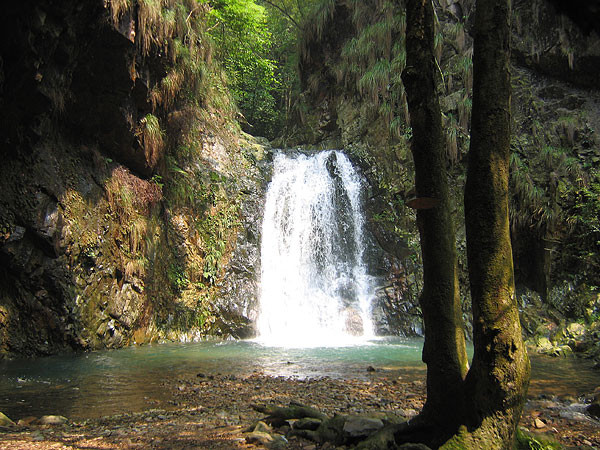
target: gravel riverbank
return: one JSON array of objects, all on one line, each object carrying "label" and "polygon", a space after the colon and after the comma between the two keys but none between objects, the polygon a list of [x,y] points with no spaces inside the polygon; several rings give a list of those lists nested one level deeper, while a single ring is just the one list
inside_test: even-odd
[{"label": "gravel riverbank", "polygon": [[[377,370],[368,380],[345,380],[326,378],[300,380],[281,377],[271,377],[258,373],[245,377],[229,375],[207,375],[200,373],[194,377],[177,379],[175,383],[165,383],[165,390],[171,394],[170,409],[156,409],[83,421],[71,420],[59,425],[39,425],[34,418],[10,417],[19,424],[0,428],[0,448],[5,449],[147,449],[212,449],[265,448],[260,444],[248,442],[246,430],[264,416],[252,409],[251,404],[266,403],[286,405],[293,401],[312,406],[330,416],[334,414],[358,414],[378,412],[406,417],[415,416],[423,405],[425,394],[424,380],[408,381]],[[600,448],[600,422],[585,414],[584,398],[547,398],[542,396],[528,401],[521,425],[534,433],[546,433],[568,447]],[[335,448],[327,444],[321,445],[293,436],[283,448],[298,449],[316,449]]]}]

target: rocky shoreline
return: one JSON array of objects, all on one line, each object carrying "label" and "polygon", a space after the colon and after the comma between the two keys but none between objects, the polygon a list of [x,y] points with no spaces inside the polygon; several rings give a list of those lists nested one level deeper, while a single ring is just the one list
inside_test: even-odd
[{"label": "rocky shoreline", "polygon": [[[380,371],[373,371],[368,380],[320,378],[304,380],[266,376],[258,372],[246,377],[238,377],[231,375],[207,375],[200,373],[195,377],[181,378],[165,384],[165,390],[170,393],[172,410],[152,409],[138,413],[124,414],[82,421],[72,420],[56,420],[52,424],[36,418],[11,418],[17,423],[0,425],[0,447],[4,449],[125,449],[134,448],[179,449],[197,448],[212,449],[257,448],[322,449],[348,447],[317,443],[297,436],[289,436],[269,443],[256,438],[255,425],[266,416],[251,407],[257,403],[286,406],[295,402],[311,406],[330,417],[336,414],[352,417],[385,417],[391,420],[402,420],[415,416],[423,405],[425,394],[425,380],[407,381]],[[589,404],[597,404],[600,393],[598,388],[595,393],[577,398],[567,396],[559,398],[542,395],[528,400],[521,422],[521,427],[540,439],[551,437],[568,448],[600,448],[600,422],[588,413]],[[291,427],[277,429],[272,435],[279,433],[283,436]]]}]

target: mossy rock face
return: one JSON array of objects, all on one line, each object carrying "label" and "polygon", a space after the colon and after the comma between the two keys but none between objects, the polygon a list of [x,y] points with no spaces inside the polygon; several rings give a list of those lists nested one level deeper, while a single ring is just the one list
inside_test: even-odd
[{"label": "mossy rock face", "polygon": [[547,337],[540,337],[540,338],[536,340],[535,344],[538,351],[543,353],[551,351],[554,347],[554,346]]},{"label": "mossy rock face", "polygon": [[598,331],[600,327],[600,321],[594,320],[595,315],[588,321],[581,319],[576,322],[567,320],[564,315],[553,307],[545,303],[533,292],[525,290],[518,295],[523,306],[520,311],[521,321],[527,345],[539,353],[555,356],[567,356],[573,353],[592,358],[597,357],[600,353],[598,343]]},{"label": "mossy rock face", "polygon": [[572,355],[573,352],[572,348],[568,345],[561,345],[555,347],[548,352],[546,353],[552,356],[560,356],[564,357]]},{"label": "mossy rock face", "polygon": [[566,331],[566,335],[571,338],[582,338],[586,333],[586,328],[583,324],[575,322],[574,322],[567,324]]}]

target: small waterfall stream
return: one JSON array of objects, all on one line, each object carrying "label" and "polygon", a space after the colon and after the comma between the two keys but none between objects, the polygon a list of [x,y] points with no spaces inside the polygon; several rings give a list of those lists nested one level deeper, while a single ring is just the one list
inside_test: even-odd
[{"label": "small waterfall stream", "polygon": [[261,259],[261,292],[258,322],[259,341],[269,345],[300,347],[341,345],[374,336],[370,313],[370,302],[374,295],[374,286],[365,264],[364,216],[362,210],[361,179],[343,152],[331,150],[311,155],[277,153],[274,159],[273,176],[267,192],[262,232]]}]

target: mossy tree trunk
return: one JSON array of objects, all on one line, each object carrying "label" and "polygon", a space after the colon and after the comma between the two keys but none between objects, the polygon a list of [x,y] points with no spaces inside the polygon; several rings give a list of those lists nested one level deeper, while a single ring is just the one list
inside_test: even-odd
[{"label": "mossy tree trunk", "polygon": [[468,440],[476,444],[479,438],[484,441],[487,448],[509,448],[521,413],[529,378],[529,362],[523,342],[515,294],[512,252],[509,230],[508,191],[510,148],[511,93],[510,76],[510,0],[480,0],[476,2],[474,48],[474,81],[471,137],[465,199],[465,211],[467,238],[467,250],[474,323],[474,354],[472,366],[467,377],[467,396],[469,400]]},{"label": "mossy tree trunk", "polygon": [[407,5],[407,34],[406,38],[407,64],[402,76],[406,91],[413,137],[411,146],[415,167],[417,221],[419,229],[424,273],[424,286],[420,300],[425,328],[425,341],[422,360],[427,364],[427,400],[420,419],[434,426],[438,433],[444,428],[452,435],[457,426],[451,418],[460,419],[464,397],[463,390],[468,361],[466,351],[458,282],[454,229],[450,209],[448,182],[445,160],[445,141],[442,130],[441,115],[435,77],[437,72],[433,46],[434,26],[434,11],[430,0],[408,0]]},{"label": "mossy tree trunk", "polygon": [[[529,376],[529,363],[522,339],[514,288],[512,253],[509,231],[508,200],[508,174],[510,151],[510,119],[509,24],[510,0],[477,1],[475,32],[473,121],[465,202],[469,269],[474,317],[474,359],[465,381],[466,361],[462,333],[456,271],[456,256],[449,204],[440,108],[436,90],[436,68],[433,50],[433,9],[430,0],[407,0],[407,67],[403,75],[413,130],[412,148],[415,165],[417,196],[438,199],[434,208],[417,210],[424,268],[424,286],[422,301],[426,338],[423,357],[428,366],[427,381],[427,402],[413,429],[396,436],[396,442],[418,439],[436,447],[442,444],[449,448],[509,448],[520,416]],[[436,428],[430,437],[415,432],[415,428],[428,429],[427,422]]]}]

